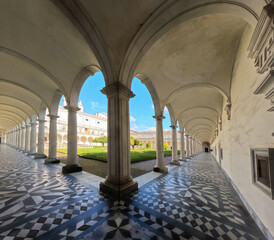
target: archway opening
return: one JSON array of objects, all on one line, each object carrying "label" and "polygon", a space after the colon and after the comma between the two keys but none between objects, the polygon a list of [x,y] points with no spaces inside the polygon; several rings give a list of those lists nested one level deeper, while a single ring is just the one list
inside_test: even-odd
[{"label": "archway opening", "polygon": [[[103,94],[99,91],[105,87],[105,83],[103,75],[100,71],[93,75],[95,76],[89,76],[84,83],[79,94],[78,100],[77,123],[77,157],[78,163],[82,166],[83,170],[104,178],[107,176],[107,96]],[[67,152],[67,133],[68,115],[67,110],[63,107],[67,105],[65,98],[60,101],[59,119],[63,122],[60,121],[60,133],[64,131],[63,140],[65,147],[61,152]],[[61,162],[66,163],[66,159],[61,159]],[[65,111],[63,115],[62,109]]]}]

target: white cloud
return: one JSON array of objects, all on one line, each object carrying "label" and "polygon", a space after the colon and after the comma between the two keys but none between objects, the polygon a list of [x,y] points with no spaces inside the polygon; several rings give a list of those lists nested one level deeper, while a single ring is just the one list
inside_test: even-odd
[{"label": "white cloud", "polygon": [[153,110],[154,108],[154,104],[153,103],[151,107],[152,107]]},{"label": "white cloud", "polygon": [[138,131],[140,128],[137,124],[133,124],[130,128],[132,130]]},{"label": "white cloud", "polygon": [[136,122],[136,119],[132,116],[130,116],[130,122]]},{"label": "white cloud", "polygon": [[94,109],[104,109],[107,107],[105,105],[101,105],[99,102],[91,101],[90,104],[91,104],[91,108]]},{"label": "white cloud", "polygon": [[147,131],[156,131],[156,127],[151,127],[146,130]]}]

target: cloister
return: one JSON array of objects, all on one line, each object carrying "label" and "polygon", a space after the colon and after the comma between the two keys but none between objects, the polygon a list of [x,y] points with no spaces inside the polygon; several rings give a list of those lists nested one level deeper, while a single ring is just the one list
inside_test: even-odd
[{"label": "cloister", "polygon": [[[1,0],[0,6],[0,138],[1,179],[6,179],[12,171],[20,171],[26,175],[39,168],[36,180],[45,174],[61,182],[67,182],[61,191],[74,191],[81,201],[84,194],[92,205],[90,215],[82,212],[75,218],[92,220],[94,212],[100,205],[105,214],[98,220],[102,225],[105,218],[121,223],[122,219],[133,215],[130,221],[136,221],[141,229],[148,229],[147,239],[224,239],[273,239],[274,233],[274,113],[274,82],[273,78],[274,40],[274,2],[269,0],[93,0]],[[107,121],[108,173],[99,186],[88,189],[73,179],[82,168],[77,161],[77,141],[88,142],[87,138],[77,136],[77,115],[80,90],[88,77],[92,76],[97,72],[102,72],[106,86],[100,91],[108,97]],[[138,78],[147,88],[152,98],[155,112],[156,132],[155,143],[157,151],[156,166],[152,169],[158,178],[138,188],[138,182],[131,177],[129,101],[135,96],[131,89],[133,77]],[[160,201],[170,216],[169,208],[179,216],[186,206],[190,212],[198,210],[195,216],[207,212],[205,216],[228,225],[216,234],[217,225],[208,230],[192,225],[161,217],[166,212],[162,208],[160,213],[151,207],[149,198],[144,194],[153,194],[153,201]],[[66,165],[60,166],[56,153],[57,147],[57,123],[59,102],[62,96],[66,99],[68,119],[66,138],[68,152]],[[172,159],[170,165],[165,165],[163,142],[163,124],[165,106],[169,111],[172,134]],[[7,229],[21,226],[22,220],[13,218],[17,208],[10,207],[8,214],[0,216],[0,237],[15,236]],[[7,189],[12,189],[12,181],[2,181],[0,192],[3,214],[15,195],[5,196]],[[89,236],[99,225],[86,224],[85,234],[75,232],[70,237],[96,239],[94,235]],[[22,238],[52,239],[55,235],[54,226],[39,235],[27,235]],[[50,121],[48,156],[45,155],[45,119],[47,110]],[[66,227],[71,227],[70,223],[61,222],[58,239],[69,235],[70,231],[60,234]],[[106,210],[107,196],[119,200]],[[147,222],[156,220],[165,230],[156,229]],[[209,208],[198,205],[189,206],[195,201],[211,203]],[[177,129],[180,133],[180,155],[177,154]],[[201,189],[190,192],[193,180]],[[165,202],[169,195],[173,203],[172,208]],[[244,203],[246,210],[239,207],[238,198]],[[21,213],[30,222],[35,218]],[[163,226],[167,223],[173,226],[172,230]],[[146,211],[156,218],[142,215]],[[93,191],[97,200],[90,200]],[[137,219],[140,214],[149,220]],[[17,189],[27,189],[18,183]],[[121,206],[121,212],[116,213],[117,206]],[[167,184],[175,188],[169,192]],[[195,200],[187,199],[196,194]],[[122,239],[121,234],[113,238]],[[131,210],[123,213],[125,207]],[[187,191],[181,196],[180,191]],[[36,131],[38,124],[38,138]]]}]

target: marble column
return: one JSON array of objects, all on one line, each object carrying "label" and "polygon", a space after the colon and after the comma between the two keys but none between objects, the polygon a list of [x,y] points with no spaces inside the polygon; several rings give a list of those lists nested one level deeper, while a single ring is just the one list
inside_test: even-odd
[{"label": "marble column", "polygon": [[[50,119],[49,139],[49,150],[48,157],[45,161],[46,164],[53,163],[60,163],[60,159],[58,158],[57,157],[57,119],[59,116],[49,114],[48,116]],[[77,132],[75,133],[77,134]],[[76,136],[77,139],[77,135]]]},{"label": "marble column", "polygon": [[100,184],[100,189],[102,192],[110,194],[117,198],[128,196],[132,192],[138,189],[138,183],[133,181],[131,174],[130,147],[130,132],[129,109],[129,99],[135,96],[132,91],[122,84],[118,82],[114,82],[101,90],[102,93],[107,95],[108,101],[108,149],[107,172],[106,180]]},{"label": "marble column", "polygon": [[189,135],[186,131],[185,135],[186,137],[186,157],[189,158],[190,157],[189,146]]},{"label": "marble column", "polygon": [[152,117],[156,119],[156,164],[154,168],[152,169],[156,172],[168,173],[168,169],[165,165],[164,158],[164,146],[163,135],[163,119],[166,118],[162,115],[158,116],[154,116]]},{"label": "marble column", "polygon": [[183,128],[180,132],[180,160],[182,161],[186,161],[185,150],[185,145],[184,134],[184,130]]},{"label": "marble column", "polygon": [[31,127],[30,142],[30,150],[29,155],[35,155],[36,153],[36,127],[37,123],[31,123]]},{"label": "marble column", "polygon": [[[68,141],[67,146],[67,165],[62,168],[62,172],[65,174],[82,171],[82,167],[78,164],[77,157],[77,113],[80,109],[80,108],[72,106],[67,105],[67,106],[63,107],[68,110],[68,124],[67,137]],[[56,137],[57,139],[57,134]]]},{"label": "marble column", "polygon": [[193,155],[193,140],[191,136],[189,136],[189,140],[190,144],[189,142],[190,150],[190,157],[194,156]]},{"label": "marble column", "polygon": [[22,147],[22,151],[25,152],[25,143],[26,139],[25,141],[26,135],[26,126],[25,124],[22,128],[22,133],[21,137],[22,135],[21,141]]},{"label": "marble column", "polygon": [[20,150],[21,145],[20,142],[21,144],[20,140],[21,132],[21,127],[18,127],[17,134],[17,149]]},{"label": "marble column", "polygon": [[25,152],[28,153],[29,153],[30,149],[30,137],[31,125],[27,124],[26,126],[26,130],[25,143]]},{"label": "marble column", "polygon": [[16,132],[16,148],[19,149],[19,130],[17,127]]},{"label": "marble column", "polygon": [[177,129],[176,131],[177,126],[175,125],[171,125],[173,126],[170,126],[172,130],[172,161],[169,163],[172,165],[176,165],[180,166],[180,163],[178,158],[177,143]]},{"label": "marble column", "polygon": [[38,146],[36,155],[34,157],[35,159],[46,158],[48,157],[44,154],[45,135],[44,131],[45,125],[46,120],[39,119],[38,122],[39,122],[38,131]]}]

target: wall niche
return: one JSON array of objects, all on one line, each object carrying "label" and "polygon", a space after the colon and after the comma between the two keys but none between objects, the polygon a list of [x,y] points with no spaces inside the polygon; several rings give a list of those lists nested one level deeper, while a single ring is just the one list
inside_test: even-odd
[{"label": "wall niche", "polygon": [[268,195],[273,199],[274,199],[274,148],[268,148],[266,149],[251,149],[252,171],[252,176],[253,184],[255,185],[261,190]]}]

